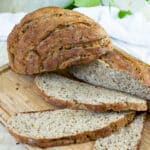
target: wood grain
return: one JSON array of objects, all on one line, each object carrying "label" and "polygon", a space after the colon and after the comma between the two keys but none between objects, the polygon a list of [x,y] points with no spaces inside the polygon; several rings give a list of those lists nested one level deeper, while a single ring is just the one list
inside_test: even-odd
[{"label": "wood grain", "polygon": [[[51,109],[57,109],[53,106],[52,106],[45,101],[43,99],[37,92],[35,89],[34,84],[34,76],[32,76],[20,75],[13,72],[8,68],[6,70],[5,66],[4,69],[0,71],[0,121],[5,125],[8,118],[16,113],[20,112],[35,111]],[[150,150],[150,115],[148,115],[148,117],[146,121],[142,138],[141,145],[141,150]],[[90,142],[88,143],[80,144],[65,146],[49,148],[45,149],[46,150],[92,150],[93,144],[95,142]],[[25,146],[30,150],[42,150],[41,148],[33,147],[26,145]]]}]

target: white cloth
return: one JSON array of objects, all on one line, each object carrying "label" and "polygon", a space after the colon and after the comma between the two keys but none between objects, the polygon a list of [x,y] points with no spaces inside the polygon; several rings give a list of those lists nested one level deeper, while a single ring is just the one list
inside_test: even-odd
[{"label": "white cloth", "polygon": [[20,20],[25,14],[26,13],[15,13],[17,14],[13,13],[15,14],[9,13],[0,13],[0,41],[4,41],[6,40],[8,35],[13,28],[15,24],[17,24]]},{"label": "white cloth", "polygon": [[26,150],[26,149],[23,145],[18,143],[8,132],[6,128],[1,124],[0,125],[0,150]]},{"label": "white cloth", "polygon": [[0,67],[8,63],[8,59],[7,48],[7,43],[4,41],[0,41]]},{"label": "white cloth", "polygon": [[137,12],[131,15],[129,15],[121,19],[118,17],[118,13],[119,9],[114,7],[109,8],[108,6],[96,6],[98,7],[83,8],[79,8],[73,9],[84,14],[92,18],[98,23],[102,25],[108,34],[112,39],[113,43],[117,46],[125,50],[126,51],[130,54],[144,61],[149,64],[150,64],[150,21],[148,21],[143,12]]},{"label": "white cloth", "polygon": [[[150,21],[147,20],[143,12],[138,12],[126,17],[122,19],[119,19],[117,15],[119,10],[118,8],[113,7],[109,8],[108,6],[96,6],[98,7],[80,8],[76,8],[75,10],[80,12],[92,18],[97,22],[103,26],[109,35],[112,39],[113,43],[117,46],[123,49],[129,53],[130,54],[144,61],[150,65]],[[14,25],[18,23],[20,20],[25,14],[26,13],[18,13],[14,14],[8,13],[1,13],[0,16],[0,25],[1,23],[0,30],[0,41],[6,40],[8,35],[12,29]]]},{"label": "white cloth", "polygon": [[[75,8],[75,10],[80,12],[92,18],[97,22],[102,25],[112,39],[113,43],[117,46],[123,49],[129,53],[130,54],[140,59],[149,64],[150,64],[150,21],[147,20],[143,12],[137,12],[132,15],[124,17],[123,19],[118,18],[117,14],[118,14],[119,9],[114,7],[109,8],[108,6],[99,6],[95,7],[91,7],[85,8],[79,7],[81,8]],[[10,13],[1,13],[0,16],[0,25],[1,23],[0,32],[0,41],[6,41],[8,35],[16,23],[17,24],[20,20],[26,13],[18,13],[14,14]]]},{"label": "white cloth", "polygon": [[7,46],[6,42],[8,35],[11,31],[15,25],[16,24],[18,23],[23,16],[25,16],[25,13],[18,13],[14,14],[10,13],[0,13],[0,66],[7,64],[8,62]]}]

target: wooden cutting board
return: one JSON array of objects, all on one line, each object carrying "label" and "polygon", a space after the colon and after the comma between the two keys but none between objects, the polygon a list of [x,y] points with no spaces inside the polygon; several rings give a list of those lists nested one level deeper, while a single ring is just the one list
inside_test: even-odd
[{"label": "wooden cutting board", "polygon": [[[19,112],[36,111],[51,109],[58,109],[46,102],[36,91],[34,85],[34,76],[19,75],[11,71],[7,64],[6,66],[1,67],[0,70],[0,121],[5,125],[6,125],[7,119],[12,115]],[[141,150],[150,150],[150,116],[149,114],[145,123],[144,131],[142,137]],[[89,142],[87,143],[81,144],[77,144],[66,146],[65,146],[50,148],[44,149],[47,150],[80,150],[78,149],[85,150],[92,150],[94,142]],[[43,150],[40,148],[38,148],[25,145],[29,150]]]}]

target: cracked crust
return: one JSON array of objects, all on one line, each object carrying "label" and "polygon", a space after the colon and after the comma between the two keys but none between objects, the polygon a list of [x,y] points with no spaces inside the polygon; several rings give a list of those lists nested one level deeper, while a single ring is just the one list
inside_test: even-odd
[{"label": "cracked crust", "polygon": [[83,63],[87,63],[98,58],[100,56],[104,54],[108,51],[112,50],[112,46],[111,42],[103,28],[101,27],[91,19],[77,12],[56,7],[47,7],[35,11],[26,15],[21,21],[18,25],[16,25],[10,34],[7,41],[8,45],[8,49],[10,65],[13,70],[18,73],[25,74],[34,74],[44,72],[52,71],[65,68],[69,66]]},{"label": "cracked crust", "polygon": [[77,66],[72,66],[69,71],[73,76],[88,83],[98,86],[100,86],[111,89],[128,93],[145,99],[150,100],[150,65],[144,63],[126,53],[125,52],[115,48],[112,52],[108,52],[108,53],[100,57],[99,59],[92,62],[88,64],[79,65]]},{"label": "cracked crust", "polygon": [[131,56],[125,52],[120,50],[116,48],[114,51],[110,52],[105,55],[99,58],[102,60],[106,63],[112,68],[124,71],[130,74],[135,80],[139,80],[141,82],[146,86],[150,88],[150,65],[147,64],[139,60],[132,56]]},{"label": "cracked crust", "polygon": [[134,118],[136,114],[135,112],[130,112],[126,114],[121,118],[114,122],[110,123],[110,125],[104,127],[93,131],[79,133],[75,135],[72,135],[63,137],[63,134],[62,137],[52,139],[48,139],[40,138],[41,139],[32,138],[20,135],[14,131],[8,128],[9,132],[20,142],[26,144],[32,145],[33,146],[37,146],[42,148],[56,146],[67,145],[71,144],[82,143],[90,141],[93,141],[99,138],[103,138],[112,134],[112,132],[118,131],[121,128],[125,126],[131,122]]}]

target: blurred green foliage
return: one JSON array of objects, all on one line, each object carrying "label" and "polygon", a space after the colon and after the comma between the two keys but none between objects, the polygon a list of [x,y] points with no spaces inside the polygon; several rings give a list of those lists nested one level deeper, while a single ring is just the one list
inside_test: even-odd
[{"label": "blurred green foliage", "polygon": [[[78,7],[89,7],[101,5],[108,5],[110,10],[112,6],[118,7],[120,10],[118,13],[118,17],[121,18],[125,17],[125,16],[129,15],[136,10],[138,10],[144,6],[146,2],[149,5],[148,3],[150,3],[150,0],[141,0],[137,1],[133,0],[125,0],[127,1],[121,0],[0,0],[0,12],[21,12],[19,11],[25,12],[29,12],[42,7],[49,6],[57,6],[62,7],[68,9],[72,9]],[[134,5],[131,7],[132,3]],[[128,6],[129,5],[131,6]]]},{"label": "blurred green foliage", "polygon": [[89,7],[96,6],[101,4],[100,0],[74,0],[74,5],[78,7]]},{"label": "blurred green foliage", "polygon": [[132,11],[126,10],[120,10],[118,13],[118,17],[120,18],[124,18],[125,16],[133,14],[130,12]]}]

